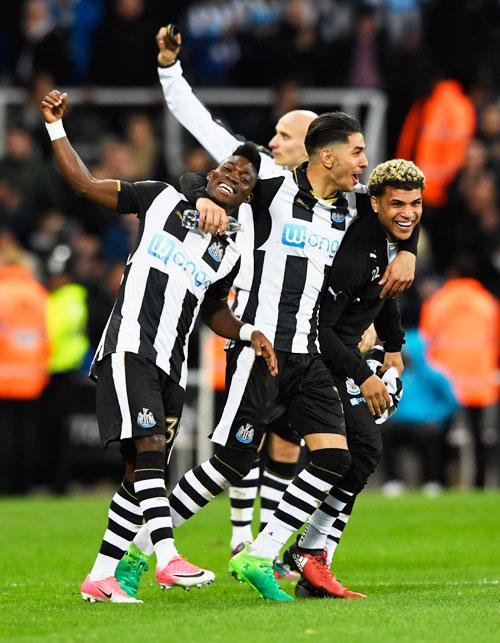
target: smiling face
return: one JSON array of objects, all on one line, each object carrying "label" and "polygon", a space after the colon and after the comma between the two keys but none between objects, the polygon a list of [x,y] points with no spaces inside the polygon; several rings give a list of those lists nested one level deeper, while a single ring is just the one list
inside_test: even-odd
[{"label": "smiling face", "polygon": [[214,170],[208,173],[207,191],[210,197],[222,207],[228,211],[237,208],[241,203],[251,201],[251,192],[257,180],[257,173],[255,168],[249,160],[242,156],[231,156],[226,159]]},{"label": "smiling face", "polygon": [[359,181],[361,175],[368,165],[368,160],[366,154],[366,148],[363,135],[358,131],[349,135],[347,142],[338,142],[333,144],[326,149],[319,152],[323,162],[329,170],[330,178],[335,185],[337,191],[351,192]]},{"label": "smiling face", "polygon": [[377,214],[380,224],[384,227],[387,236],[390,241],[394,242],[408,239],[411,235],[415,227],[421,219],[423,206],[422,201],[422,192],[421,188],[417,188],[409,190],[386,186],[383,193],[379,196],[371,196],[371,202],[372,208]]}]

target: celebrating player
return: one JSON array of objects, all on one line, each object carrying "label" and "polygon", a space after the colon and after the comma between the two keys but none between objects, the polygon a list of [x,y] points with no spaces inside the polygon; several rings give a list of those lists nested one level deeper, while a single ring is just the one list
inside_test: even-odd
[{"label": "celebrating player", "polygon": [[[286,507],[280,509],[279,528],[269,522],[251,547],[231,559],[230,570],[251,585],[262,596],[271,600],[291,600],[290,596],[278,588],[272,572],[272,561],[288,538],[305,521],[347,471],[350,464],[341,405],[330,374],[319,354],[317,316],[323,282],[348,227],[361,214],[373,216],[367,188],[359,184],[359,176],[367,165],[364,140],[359,123],[347,114],[337,112],[319,115],[310,125],[305,140],[309,161],[292,172],[275,170],[270,178],[261,178],[253,203],[254,223],[254,269],[252,286],[241,320],[259,325],[272,340],[277,354],[280,374],[273,382],[253,362],[243,346],[237,344],[228,354],[226,401],[222,416],[212,435],[216,447],[214,457],[185,475],[170,495],[174,525],[178,525],[195,513],[220,491],[247,473],[267,423],[278,413],[286,410],[290,427],[306,441],[311,461],[288,487]],[[180,180],[191,198],[206,196],[203,179],[195,174]],[[400,244],[415,252],[416,234]],[[346,596],[344,587],[336,595]]]},{"label": "celebrating player", "polygon": [[[381,299],[378,278],[396,254],[400,242],[408,239],[421,218],[424,175],[411,161],[391,160],[377,166],[369,176],[370,201],[376,216],[364,217],[350,227],[339,250],[324,286],[319,318],[319,336],[321,353],[332,374],[343,405],[351,462],[350,470],[336,484],[323,503],[311,516],[306,531],[285,554],[285,561],[304,576],[295,589],[298,596],[338,596],[342,588],[329,569],[339,534],[332,534],[332,528],[341,533],[345,526],[344,516],[350,515],[355,501],[380,459],[382,447],[381,433],[376,418],[388,417],[387,409],[393,407],[388,385],[396,398],[400,392],[399,378],[403,368],[401,353],[404,337],[396,299]],[[384,346],[384,355],[379,373],[373,373],[357,348],[362,333],[373,321]],[[268,525],[272,530],[275,518],[279,521],[282,507]],[[287,505],[287,492],[282,501]]]},{"label": "celebrating player", "polygon": [[[103,444],[119,440],[126,465],[124,480],[112,499],[108,514],[108,524],[97,558],[81,589],[82,597],[88,600],[127,603],[141,602],[121,589],[114,576],[117,565],[144,520],[148,526],[157,559],[156,578],[161,587],[203,585],[215,579],[213,573],[196,567],[179,555],[175,547],[164,478],[166,460],[176,434],[183,404],[187,373],[186,355],[189,336],[200,308],[205,322],[217,333],[228,338],[242,340],[273,375],[277,372],[273,347],[259,330],[237,320],[227,306],[227,294],[240,265],[240,253],[234,242],[225,236],[213,234],[226,226],[216,219],[204,225],[212,234],[186,229],[182,224],[183,211],[192,207],[183,196],[167,183],[149,181],[134,183],[95,179],[73,149],[64,131],[62,120],[67,104],[67,95],[54,90],[43,98],[41,109],[51,139],[55,158],[68,184],[80,195],[107,209],[123,213],[136,213],[140,223],[136,246],[129,256],[118,296],[94,358],[92,372],[97,381],[97,416]],[[257,179],[261,159],[254,145],[244,144],[208,175],[208,190],[212,198],[226,210],[231,211],[250,198]]]},{"label": "celebrating player", "polygon": [[[218,161],[239,143],[241,137],[237,137],[221,124],[217,122],[195,96],[182,74],[181,64],[177,60],[180,44],[180,34],[173,32],[171,26],[161,28],[157,36],[159,75],[167,105],[175,116]],[[299,452],[300,437],[289,429],[286,416],[281,416],[269,426],[269,453],[262,479],[261,494],[261,530],[275,510],[284,491],[294,475]],[[261,149],[261,176],[269,177],[283,172],[283,168],[294,169],[307,160],[304,138],[309,125],[316,115],[307,110],[295,110],[282,116],[276,124],[276,133],[269,143],[272,152]],[[256,461],[245,478],[230,487],[232,529],[231,546],[235,553],[253,538],[251,532],[252,510],[258,487],[259,465]],[[242,248],[242,267],[235,281],[237,296],[233,311],[239,318],[246,307],[252,282],[254,238],[253,214],[250,206],[243,204],[237,213],[243,229],[237,236]],[[145,529],[134,541],[137,546],[121,561],[117,571],[117,578],[129,588],[137,587],[145,559],[144,555],[153,552]],[[383,285],[382,296],[393,296],[410,285],[414,274],[414,254],[402,252],[381,277]],[[210,221],[219,208],[208,199],[200,199],[196,202],[203,221]],[[276,575],[290,575],[276,557],[274,568]]]}]

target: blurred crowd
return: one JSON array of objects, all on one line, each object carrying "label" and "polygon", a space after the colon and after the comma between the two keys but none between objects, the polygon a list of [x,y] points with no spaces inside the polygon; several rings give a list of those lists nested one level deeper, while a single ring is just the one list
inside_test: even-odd
[{"label": "blurred crowd", "polygon": [[[64,124],[72,141],[96,177],[127,180],[158,179],[176,183],[163,156],[162,99],[141,108],[95,106],[91,101],[93,87],[157,87],[155,33],[160,25],[175,22],[183,32],[182,62],[186,78],[194,86],[267,86],[279,89],[277,105],[261,114],[221,112],[234,128],[262,144],[272,136],[275,118],[298,105],[297,90],[302,87],[350,87],[379,89],[389,96],[385,155],[414,159],[428,177],[416,283],[401,302],[406,329],[416,329],[407,345],[407,402],[387,429],[386,479],[397,481],[405,475],[396,469],[398,443],[416,448],[425,465],[420,482],[445,485],[446,438],[460,409],[473,443],[476,487],[484,487],[493,446],[499,442],[498,412],[493,437],[485,438],[488,429],[484,411],[498,405],[500,250],[500,8],[499,0],[255,0],[168,0],[24,0],[3,6],[0,27],[0,87],[19,87],[27,89],[25,104],[7,109],[5,149],[0,165],[0,447],[7,467],[0,467],[0,492],[27,492],[36,477],[37,459],[43,451],[45,476],[57,493],[65,490],[63,424],[68,411],[68,376],[86,371],[119,287],[121,273],[138,224],[134,217],[115,217],[75,197],[56,172],[39,110],[40,99],[52,88],[83,87],[90,100],[71,107]],[[185,170],[210,170],[211,158],[191,140],[184,161]],[[39,449],[40,417],[54,447]]]}]

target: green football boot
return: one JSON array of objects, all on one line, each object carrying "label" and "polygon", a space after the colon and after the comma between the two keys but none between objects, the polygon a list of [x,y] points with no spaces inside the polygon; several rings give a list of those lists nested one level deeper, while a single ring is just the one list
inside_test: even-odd
[{"label": "green football boot", "polygon": [[143,554],[133,543],[127,552],[120,561],[115,572],[115,577],[118,581],[122,589],[131,597],[136,598],[139,586],[141,576],[143,571],[148,571],[148,557]]},{"label": "green football boot", "polygon": [[274,573],[272,559],[263,558],[250,555],[246,546],[241,552],[231,558],[229,564],[229,572],[239,580],[246,583],[264,599],[275,601],[292,601],[293,597],[281,590],[277,583]]}]

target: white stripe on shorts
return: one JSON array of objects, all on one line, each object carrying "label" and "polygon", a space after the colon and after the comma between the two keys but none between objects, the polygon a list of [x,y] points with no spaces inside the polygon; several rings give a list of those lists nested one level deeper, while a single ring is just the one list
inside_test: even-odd
[{"label": "white stripe on shorts", "polygon": [[129,404],[126,384],[125,365],[125,352],[120,352],[111,354],[112,376],[121,414],[122,422],[120,440],[132,437],[132,428]]},{"label": "white stripe on shorts", "polygon": [[251,347],[244,347],[241,352],[237,360],[237,365],[232,378],[227,398],[221,418],[212,435],[211,440],[216,443],[223,445],[226,444],[232,424],[237,413],[248,382],[253,365],[255,361],[255,350]]}]

